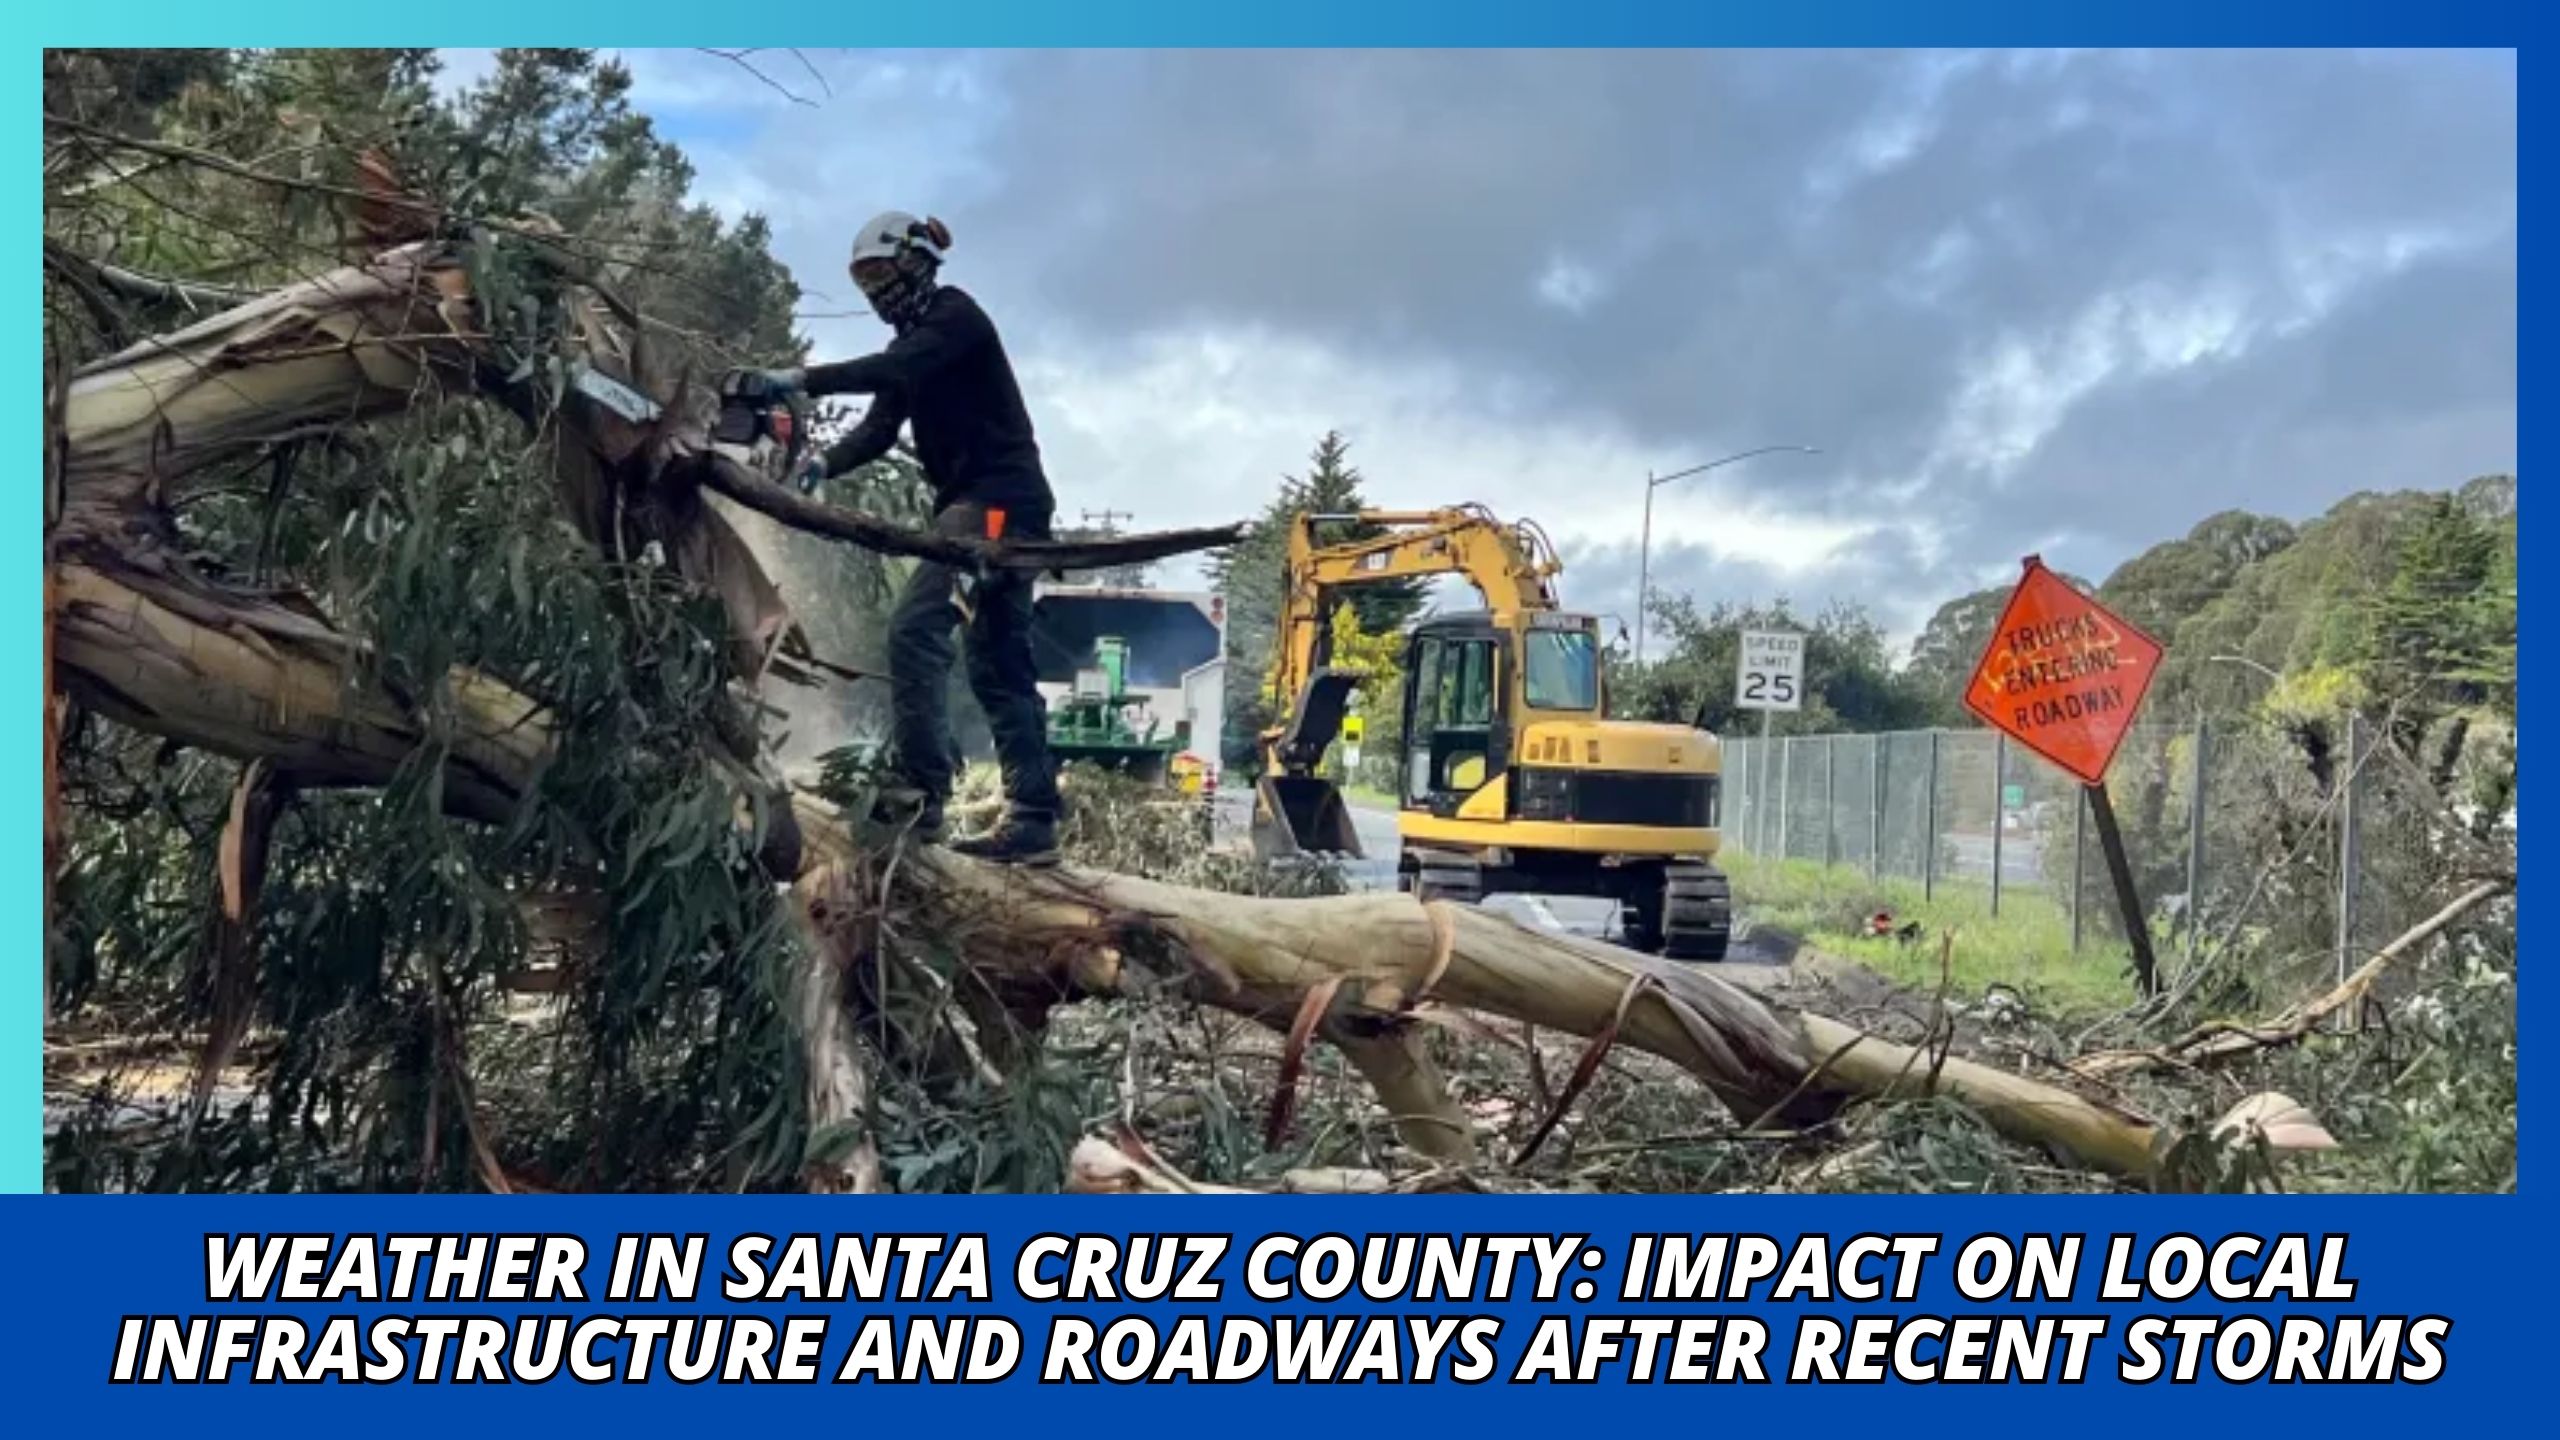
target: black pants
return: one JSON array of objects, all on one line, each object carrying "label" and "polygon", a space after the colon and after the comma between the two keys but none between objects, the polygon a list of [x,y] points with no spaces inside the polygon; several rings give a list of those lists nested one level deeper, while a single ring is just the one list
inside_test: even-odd
[{"label": "black pants", "polygon": [[[1019,571],[992,573],[977,583],[967,629],[966,671],[970,686],[989,722],[1003,774],[1008,804],[1015,814],[1057,817],[1060,803],[1046,737],[1046,706],[1038,691],[1031,643],[1033,575]],[[963,621],[951,567],[923,561],[908,582],[892,615],[888,647],[899,768],[911,784],[938,799],[949,796],[956,759],[947,713],[948,676],[953,656],[953,629]],[[934,517],[935,533],[955,536],[984,535],[984,509],[964,504],[945,508]],[[1049,529],[1047,516],[1007,513],[1007,537],[1046,538]]]}]

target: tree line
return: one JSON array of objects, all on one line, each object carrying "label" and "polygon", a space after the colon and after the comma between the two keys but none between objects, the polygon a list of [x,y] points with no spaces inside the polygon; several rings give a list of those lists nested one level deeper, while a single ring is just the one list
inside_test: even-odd
[{"label": "tree line", "polygon": [[[2516,668],[2516,527],[2514,478],[2488,475],[2453,490],[2355,494],[2305,524],[2233,510],[2206,518],[2186,535],[2142,550],[2098,582],[2062,576],[2161,641],[2169,651],[2145,707],[2152,718],[2252,715],[2296,722],[2353,707],[2372,711],[2412,748],[2484,725],[2513,730]],[[1811,610],[1788,598],[1707,601],[1658,585],[1646,599],[1655,654],[1639,663],[1621,638],[1610,647],[1610,710],[1622,718],[1699,726],[1720,734],[1756,734],[1761,718],[1735,704],[1734,681],[1742,632],[1776,628],[1806,635],[1804,708],[1774,716],[1776,734],[1858,733],[1978,725],[1961,698],[2013,587],[2003,583],[1945,601],[1903,651],[1864,605],[1837,599]],[[1355,510],[1367,503],[1346,439],[1337,431],[1320,438],[1302,475],[1282,478],[1252,539],[1221,556],[1211,578],[1229,599],[1229,761],[1249,764],[1252,738],[1286,700],[1263,692],[1280,605],[1283,538],[1293,515]],[[1380,736],[1400,684],[1395,645],[1377,643],[1421,613],[1427,587],[1406,582],[1355,591],[1336,631],[1363,654],[1371,751],[1393,752]]]}]

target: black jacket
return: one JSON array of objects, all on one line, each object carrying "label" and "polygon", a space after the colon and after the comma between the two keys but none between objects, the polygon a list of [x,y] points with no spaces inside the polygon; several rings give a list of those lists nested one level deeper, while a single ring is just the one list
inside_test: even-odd
[{"label": "black jacket", "polygon": [[902,423],[912,422],[916,450],[934,490],[936,509],[964,501],[996,506],[1045,523],[1054,509],[1028,413],[1000,338],[986,313],[964,291],[946,286],[936,290],[923,316],[877,355],[809,368],[804,383],[810,395],[866,394],[875,398],[860,423],[825,454],[827,472],[840,475],[888,453]]}]

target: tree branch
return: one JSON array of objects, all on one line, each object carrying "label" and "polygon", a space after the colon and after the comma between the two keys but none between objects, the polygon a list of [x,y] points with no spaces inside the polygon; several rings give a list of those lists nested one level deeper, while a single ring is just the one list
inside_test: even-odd
[{"label": "tree branch", "polygon": [[[748,61],[747,57],[756,51],[751,49],[729,51],[706,47],[698,47],[703,54],[731,62],[793,104],[816,108],[816,102],[797,94],[773,79]],[[804,66],[824,85],[823,76],[817,76],[814,67],[809,67],[804,57],[800,57]]]},{"label": "tree branch", "polygon": [[883,553],[970,568],[1030,571],[1075,571],[1138,563],[1231,545],[1240,540],[1247,526],[1241,524],[1084,541],[1017,541],[993,543],[948,538],[905,529],[795,493],[717,451],[696,452],[696,475],[710,489],[792,528],[852,543]]},{"label": "tree branch", "polygon": [[2069,1065],[2071,1071],[2086,1078],[2107,1078],[2149,1070],[2190,1068],[2298,1041],[2331,1014],[2358,1004],[2387,967],[2438,935],[2471,910],[2513,889],[2512,879],[2494,878],[2475,884],[2439,910],[2384,947],[2345,980],[2316,999],[2297,1004],[2275,1018],[2253,1026],[2219,1021],[2200,1027],[2161,1049],[2103,1051],[2084,1056]]},{"label": "tree branch", "polygon": [[[133,137],[46,111],[43,121],[47,127],[67,131],[109,146],[183,162],[260,184],[347,199],[367,205],[389,205],[440,218],[453,218],[451,212],[425,202],[404,197],[390,197],[351,186],[285,176],[254,168],[213,152],[193,147]],[[502,229],[497,222],[485,222]]]},{"label": "tree branch", "polygon": [[252,301],[264,292],[252,289],[216,286],[151,276],[97,261],[48,238],[44,243],[44,258],[64,271],[76,270],[105,288],[142,301],[177,303],[193,308],[227,308]]}]

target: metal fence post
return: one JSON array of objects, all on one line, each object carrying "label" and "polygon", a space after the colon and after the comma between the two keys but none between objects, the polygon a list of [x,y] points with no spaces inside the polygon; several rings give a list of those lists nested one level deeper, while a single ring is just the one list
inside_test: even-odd
[{"label": "metal fence post", "polygon": [[1720,758],[1721,766],[1718,824],[1729,834],[1741,827],[1748,803],[1747,751],[1739,747],[1741,742],[1722,742]]},{"label": "metal fence post", "polygon": [[2207,721],[2199,714],[2193,730],[2188,848],[2186,868],[2186,917],[2185,956],[2191,966],[2196,960],[2201,918],[2202,863],[2205,841],[2204,822],[2209,731]]},{"label": "metal fence post", "polygon": [[1768,748],[1765,742],[1754,740],[1746,742],[1751,752],[1749,835],[1749,848],[1756,854],[1765,854],[1765,829],[1763,821],[1768,804]]},{"label": "metal fence post", "polygon": [[1993,918],[1998,917],[2004,864],[2006,734],[1995,731],[1993,763],[1991,767],[1993,810],[1991,846],[1990,913]]},{"label": "metal fence post", "polygon": [[1733,742],[1736,772],[1740,782],[1734,798],[1730,821],[1731,828],[1738,834],[1740,847],[1747,851],[1750,847],[1750,820],[1756,808],[1756,777],[1753,772],[1754,759],[1746,742]]},{"label": "metal fence post", "polygon": [[1749,848],[1756,854],[1766,854],[1766,837],[1764,818],[1769,803],[1768,794],[1769,786],[1767,744],[1754,739],[1745,743],[1750,747],[1750,813]]},{"label": "metal fence post", "polygon": [[1753,740],[1755,773],[1754,782],[1754,825],[1757,852],[1764,854],[1770,853],[1773,834],[1772,813],[1783,797],[1776,784],[1776,755],[1773,742],[1764,738]]},{"label": "metal fence post", "polygon": [[1937,863],[1937,826],[1938,818],[1937,795],[1940,765],[1941,731],[1934,728],[1929,732],[1929,761],[1926,779],[1927,797],[1925,806],[1923,872],[1924,900],[1933,899]]},{"label": "metal fence post", "polygon": [[1836,762],[1837,734],[1824,737],[1823,745],[1823,766],[1824,788],[1823,815],[1823,864],[1827,868],[1836,862],[1835,836],[1836,824]]},{"label": "metal fence post", "polygon": [[1777,813],[1778,833],[1776,854],[1779,859],[1788,858],[1790,819],[1792,796],[1792,750],[1795,738],[1791,736],[1781,739],[1781,769]]},{"label": "metal fence post", "polygon": [[1747,753],[1746,780],[1747,808],[1744,814],[1744,840],[1746,849],[1757,850],[1757,818],[1765,802],[1763,795],[1765,781],[1762,772],[1764,761],[1756,745],[1746,741],[1742,743]]},{"label": "metal fence post", "polygon": [[1881,822],[1885,799],[1883,734],[1870,736],[1871,764],[1870,770],[1871,778],[1869,839],[1869,874],[1871,881],[1881,877]]},{"label": "metal fence post", "polygon": [[2347,716],[2344,764],[2339,776],[2340,796],[2339,900],[2337,917],[2336,962],[2339,983],[2343,983],[2352,968],[2359,871],[2361,862],[2358,805],[2362,740],[2360,715],[2352,710]]},{"label": "metal fence post", "polygon": [[1765,805],[1765,758],[1760,752],[1762,748],[1755,742],[1742,742],[1750,752],[1749,771],[1749,807],[1744,818],[1745,828],[1744,847],[1756,855],[1760,853],[1759,836],[1759,817]]},{"label": "metal fence post", "polygon": [[2084,847],[2088,807],[2085,796],[2075,796],[2072,854],[2070,911],[2071,947],[2076,954],[2081,948],[2083,936]]}]

